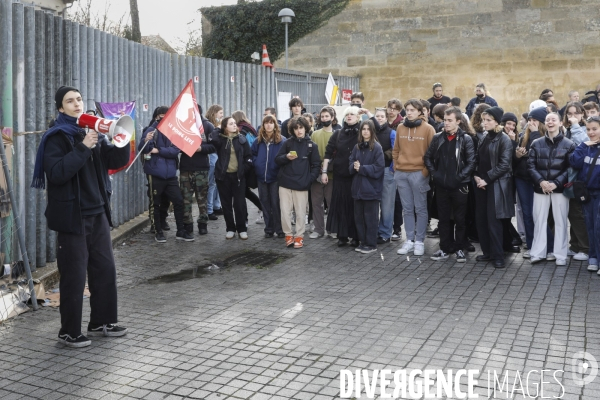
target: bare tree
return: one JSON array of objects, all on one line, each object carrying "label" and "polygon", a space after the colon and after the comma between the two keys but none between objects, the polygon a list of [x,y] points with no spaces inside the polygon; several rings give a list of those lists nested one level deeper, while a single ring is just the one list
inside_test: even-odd
[{"label": "bare tree", "polygon": [[[177,39],[178,43],[175,45],[175,49],[179,54],[189,56],[202,56],[202,48],[201,31],[198,29],[194,30],[188,29],[187,37]],[[190,25],[191,23],[187,24]]]},{"label": "bare tree", "polygon": [[113,34],[113,35],[127,38],[131,40],[131,27],[125,23],[127,14],[123,14],[116,22],[109,17],[110,1],[106,4],[104,12],[101,14],[93,13],[91,7],[92,0],[87,0],[85,3],[81,2],[77,3],[67,14],[67,18],[80,24],[91,27]]},{"label": "bare tree", "polygon": [[131,26],[131,40],[136,42],[141,43],[141,34],[139,14],[137,0],[130,0],[130,4]]}]

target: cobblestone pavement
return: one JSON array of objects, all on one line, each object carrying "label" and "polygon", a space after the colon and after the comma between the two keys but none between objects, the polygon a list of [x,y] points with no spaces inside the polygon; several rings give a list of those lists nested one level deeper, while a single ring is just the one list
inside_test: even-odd
[{"label": "cobblestone pavement", "polygon": [[[0,327],[0,399],[123,399],[339,399],[341,369],[402,369],[481,370],[475,392],[482,398],[506,398],[509,385],[511,398],[600,399],[600,378],[582,387],[575,384],[571,376],[573,355],[583,350],[600,359],[599,322],[596,306],[600,301],[600,277],[586,272],[586,263],[572,261],[565,269],[548,262],[532,266],[519,255],[510,255],[506,269],[496,270],[489,264],[475,264],[473,252],[466,264],[430,261],[427,256],[437,249],[437,239],[426,239],[426,256],[420,258],[395,255],[400,242],[381,246],[378,254],[362,255],[349,248],[338,248],[332,238],[306,239],[302,250],[285,249],[282,239],[264,239],[261,226],[254,224],[255,212],[251,211],[248,241],[224,239],[224,220],[210,221],[208,234],[191,243],[176,242],[174,230],[167,232],[167,244],[157,244],[147,230],[115,249],[118,273],[120,322],[130,329],[124,338],[94,338],[91,348],[73,350],[56,343],[60,313],[52,309],[26,313]],[[489,393],[487,370],[509,378],[503,392]],[[195,279],[149,281],[157,276],[187,270],[190,278],[194,267],[198,267]],[[544,375],[543,394],[539,392],[542,369],[562,372]],[[205,268],[212,263],[222,267],[216,271]],[[85,300],[84,325],[90,311]]]}]

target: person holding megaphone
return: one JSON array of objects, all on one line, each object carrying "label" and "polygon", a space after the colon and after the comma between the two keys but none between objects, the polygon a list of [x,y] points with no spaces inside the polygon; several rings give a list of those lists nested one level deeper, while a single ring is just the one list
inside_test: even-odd
[{"label": "person holding megaphone", "polygon": [[117,325],[117,294],[115,265],[110,234],[111,218],[108,169],[117,169],[126,165],[129,160],[130,151],[129,142],[121,147],[112,146],[107,140],[98,140],[98,133],[93,130],[86,131],[77,124],[83,112],[83,99],[78,89],[62,85],[55,94],[55,101],[58,114],[52,125],[43,135],[36,157],[32,187],[45,189],[47,180],[47,206],[45,214],[49,228],[57,232],[57,264],[60,275],[60,302],[61,328],[58,335],[59,342],[71,347],[88,347],[92,342],[81,332],[83,297],[87,271],[89,285],[91,314],[86,336],[124,336],[128,329]]}]

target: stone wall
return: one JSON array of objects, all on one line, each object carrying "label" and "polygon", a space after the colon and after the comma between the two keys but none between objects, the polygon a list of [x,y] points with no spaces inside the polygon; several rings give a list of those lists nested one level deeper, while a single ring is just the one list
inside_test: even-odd
[{"label": "stone wall", "polygon": [[[600,84],[600,0],[352,0],[344,11],[330,20],[327,25],[300,40],[289,49],[289,67],[296,70],[357,76],[361,77],[361,90],[365,93],[369,107],[383,105],[390,98],[397,97],[404,101],[411,97],[429,98],[432,94],[431,87],[434,82],[443,82],[445,95],[461,97],[463,108],[472,96],[476,83],[484,82],[493,96],[506,111],[525,112],[530,102],[537,98],[544,88],[552,88],[560,105],[566,102],[569,89],[579,90],[580,95]],[[286,61],[281,57],[275,65],[281,68]]]}]

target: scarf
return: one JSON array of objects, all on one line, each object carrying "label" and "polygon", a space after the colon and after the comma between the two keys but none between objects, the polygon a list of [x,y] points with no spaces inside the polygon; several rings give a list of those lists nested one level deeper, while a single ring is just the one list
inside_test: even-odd
[{"label": "scarf", "polygon": [[32,188],[45,189],[45,176],[43,168],[45,146],[49,137],[54,135],[59,132],[65,133],[73,145],[74,141],[74,137],[79,134],[85,134],[85,131],[76,124],[77,118],[69,116],[60,112],[55,120],[55,124],[51,127],[43,134],[40,145],[37,152],[35,163],[33,178],[31,185]]},{"label": "scarf", "polygon": [[240,121],[242,122],[238,123],[238,128],[240,131],[241,133],[242,129],[242,128],[246,128],[255,138],[257,135],[257,133],[253,126],[248,123],[244,121]]},{"label": "scarf", "polygon": [[395,131],[398,126],[403,120],[403,119],[402,115],[399,114],[396,118],[389,126]]},{"label": "scarf", "polygon": [[422,124],[423,120],[420,118],[417,119],[413,121],[411,121],[406,118],[403,122],[404,126],[408,127],[409,128],[414,128],[418,127]]}]

